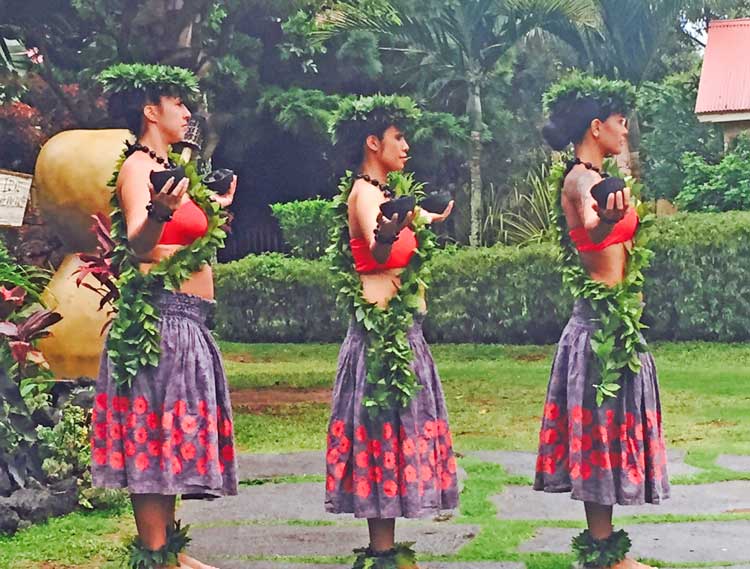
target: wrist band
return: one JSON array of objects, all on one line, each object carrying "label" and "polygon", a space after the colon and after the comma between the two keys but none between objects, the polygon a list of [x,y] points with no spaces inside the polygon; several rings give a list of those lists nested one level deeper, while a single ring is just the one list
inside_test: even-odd
[{"label": "wrist band", "polygon": [[389,245],[393,245],[398,239],[399,234],[397,233],[391,236],[383,236],[376,228],[374,231],[375,241],[380,244]]},{"label": "wrist band", "polygon": [[164,223],[172,220],[173,216],[173,212],[167,209],[168,213],[159,213],[156,209],[154,202],[149,202],[146,207],[148,213],[148,217],[162,223]]},{"label": "wrist band", "polygon": [[601,215],[599,215],[599,219],[604,223],[608,225],[614,225],[618,223],[620,221],[618,220],[610,220],[605,217]]}]

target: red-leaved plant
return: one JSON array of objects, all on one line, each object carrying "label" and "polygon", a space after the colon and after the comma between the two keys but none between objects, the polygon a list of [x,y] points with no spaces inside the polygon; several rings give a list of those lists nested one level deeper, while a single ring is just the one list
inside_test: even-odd
[{"label": "red-leaved plant", "polygon": [[26,297],[26,292],[21,286],[8,289],[3,286],[0,290],[0,314],[4,319],[0,324],[0,336],[6,339],[13,359],[22,367],[28,362],[41,366],[46,366],[46,361],[40,351],[35,348],[34,341],[51,335],[48,328],[60,321],[62,317],[59,313],[46,309],[40,309],[25,317],[9,319],[23,303]]},{"label": "red-leaved plant", "polygon": [[[95,292],[101,296],[99,310],[103,309],[109,303],[111,308],[107,316],[111,316],[115,313],[114,304],[120,296],[116,283],[119,274],[118,267],[113,262],[115,243],[110,234],[111,226],[111,221],[109,217],[100,213],[90,216],[95,220],[91,230],[96,236],[98,244],[95,254],[81,253],[77,254],[83,265],[74,273],[77,274],[76,285],[85,287]],[[97,280],[99,287],[83,281],[88,275],[92,275]]]}]

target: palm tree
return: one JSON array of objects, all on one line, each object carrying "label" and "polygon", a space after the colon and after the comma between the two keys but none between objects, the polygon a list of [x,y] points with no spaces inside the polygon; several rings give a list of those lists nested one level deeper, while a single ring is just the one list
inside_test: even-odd
[{"label": "palm tree", "polygon": [[460,89],[465,99],[465,112],[471,130],[470,173],[470,203],[471,217],[470,244],[475,247],[481,243],[482,211],[482,174],[481,170],[483,117],[482,104],[483,89],[501,59],[528,34],[535,30],[555,30],[562,21],[566,23],[565,31],[574,28],[595,28],[598,24],[598,9],[596,0],[464,0],[452,2],[442,0],[433,7],[420,3],[419,14],[407,7],[399,15],[402,23],[389,34],[395,42],[394,46],[383,48],[417,57],[420,68],[431,78],[427,93],[437,95],[446,91]]}]

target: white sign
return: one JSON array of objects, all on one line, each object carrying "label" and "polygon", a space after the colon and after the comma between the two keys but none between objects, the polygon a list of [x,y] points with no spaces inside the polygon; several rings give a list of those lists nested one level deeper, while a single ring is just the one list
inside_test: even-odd
[{"label": "white sign", "polygon": [[4,170],[0,169],[0,226],[5,226],[18,227],[22,225],[32,183],[32,176],[29,174]]}]

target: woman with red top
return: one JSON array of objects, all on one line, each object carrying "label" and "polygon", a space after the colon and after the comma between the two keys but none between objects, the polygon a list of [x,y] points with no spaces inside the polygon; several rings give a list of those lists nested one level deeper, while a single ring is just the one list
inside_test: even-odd
[{"label": "woman with red top", "polygon": [[[184,543],[175,533],[175,497],[207,498],[237,494],[236,461],[234,457],[232,415],[228,387],[218,348],[205,322],[213,308],[214,287],[211,265],[205,264],[185,280],[176,293],[159,288],[153,291],[153,305],[160,317],[161,354],[158,366],[139,370],[128,386],[118,385],[113,374],[113,362],[105,350],[96,387],[92,442],[92,469],[94,486],[125,489],[130,493],[138,532],[129,567],[178,567],[211,568],[179,551]],[[208,227],[207,213],[188,196],[188,178],[170,179],[161,187],[154,188],[150,181],[150,172],[166,170],[170,145],[182,141],[191,115],[183,99],[186,89],[174,83],[189,72],[164,66],[131,64],[132,75],[142,75],[142,83],[114,93],[109,102],[116,119],[122,117],[138,140],[128,147],[116,180],[116,196],[126,225],[127,241],[135,264],[143,274],[206,234]],[[236,187],[236,178],[225,196],[212,196],[221,206],[231,205]],[[153,81],[161,75],[172,79],[161,85]]]},{"label": "woman with red top", "polygon": [[[422,331],[423,314],[426,308],[422,297],[420,312],[410,329],[405,331],[413,356],[412,369],[421,387],[407,407],[387,409],[374,418],[366,412],[362,402],[369,392],[366,366],[368,335],[363,325],[352,320],[340,351],[328,433],[327,472],[325,507],[328,512],[353,514],[368,521],[370,546],[360,552],[354,567],[362,567],[371,558],[376,568],[416,568],[413,555],[406,545],[394,543],[395,517],[413,518],[429,516],[457,506],[458,492],[456,469],[445,401],[439,376]],[[399,220],[397,213],[390,219],[383,216],[379,207],[392,196],[385,182],[391,172],[402,171],[409,158],[409,147],[399,115],[387,106],[378,107],[379,97],[363,97],[358,107],[370,109],[337,124],[336,133],[340,148],[351,154],[349,161],[359,167],[348,198],[348,225],[351,251],[365,299],[385,310],[401,285],[400,277],[418,245],[411,224],[415,215],[423,215],[429,224],[445,220],[453,209],[452,201],[440,215],[417,209]]]},{"label": "woman with red top", "polygon": [[[658,381],[653,359],[647,351],[634,356],[641,360],[638,373],[626,372],[616,390],[597,404],[597,385],[602,383],[600,366],[592,349],[592,337],[600,331],[602,318],[583,295],[576,300],[572,315],[562,333],[552,367],[541,430],[538,462],[534,489],[548,492],[571,492],[571,498],[583,501],[589,529],[575,539],[573,544],[582,566],[633,569],[645,566],[626,556],[630,542],[624,531],[612,531],[613,505],[658,504],[669,496]],[[606,157],[620,154],[626,146],[628,131],[626,117],[634,102],[634,91],[627,83],[576,75],[554,86],[545,98],[552,116],[542,132],[553,149],[562,150],[572,141],[575,159],[567,163],[561,194],[561,234],[567,231],[583,269],[582,277],[605,285],[604,291],[613,291],[627,276],[629,255],[639,223],[629,190],[621,179],[607,177],[602,168]],[[593,195],[606,186],[614,189],[600,205]],[[636,307],[640,302],[639,292],[632,292]]]}]

